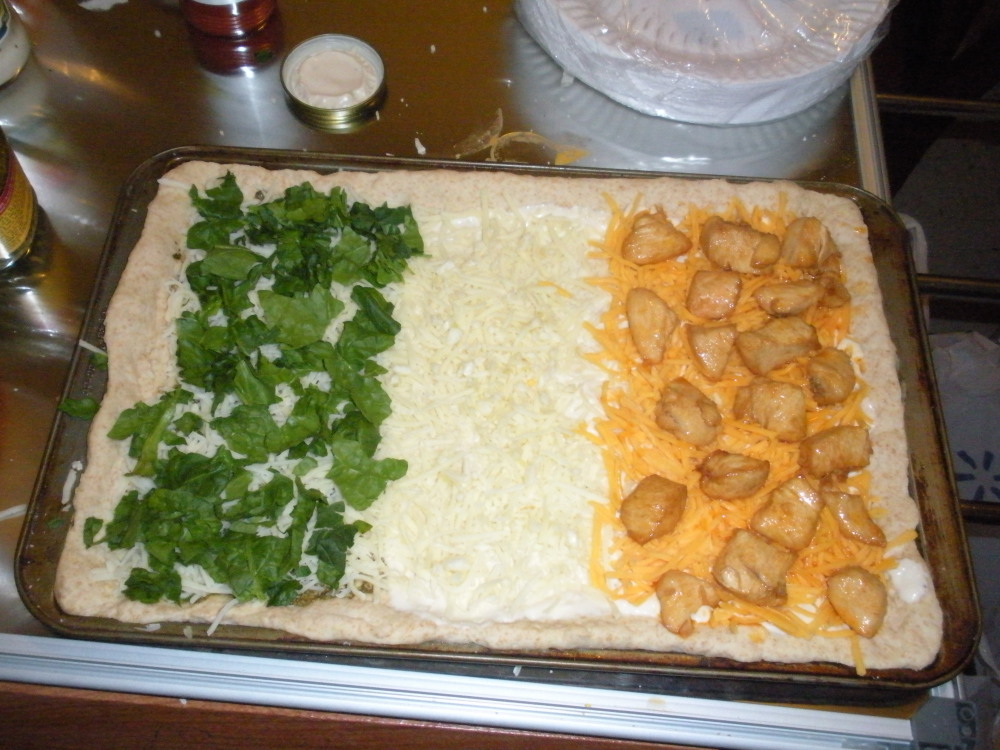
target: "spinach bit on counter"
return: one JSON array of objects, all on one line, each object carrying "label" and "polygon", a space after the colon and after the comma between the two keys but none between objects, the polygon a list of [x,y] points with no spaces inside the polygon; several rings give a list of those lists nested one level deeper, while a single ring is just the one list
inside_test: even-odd
[{"label": "spinach bit on counter", "polygon": [[[131,474],[150,480],[121,498],[110,521],[87,517],[83,531],[85,545],[104,544],[114,550],[143,545],[149,562],[132,570],[125,584],[125,596],[143,602],[185,600],[180,566],[199,566],[216,582],[227,585],[238,600],[260,599],[271,605],[290,605],[302,593],[302,579],[312,576],[330,591],[339,586],[354,537],[370,528],[364,521],[345,522],[346,506],[363,511],[408,467],[402,459],[374,457],[380,440],[379,425],[390,415],[390,402],[377,377],[385,372],[373,357],[391,347],[400,328],[380,288],[401,281],[410,257],[423,253],[422,240],[409,208],[351,204],[340,187],[321,195],[308,183],[287,189],[281,199],[246,206],[234,176],[229,172],[218,185],[189,195],[201,218],[187,231],[187,247],[205,254],[187,267],[187,278],[201,308],[182,313],[177,322],[177,360],[181,382],[154,403],[139,403],[121,413],[108,437],[129,441],[128,453],[136,462]],[[320,459],[329,459],[328,477],[339,490],[333,498],[305,485],[301,477],[320,466]],[[323,338],[332,321],[345,311],[345,296],[357,307],[335,344]],[[212,456],[180,449],[193,437],[214,438]],[[271,470],[264,481],[259,468],[279,455],[295,463],[291,472]],[[276,419],[270,408],[282,401],[282,388],[295,396],[284,418]],[[203,390],[212,396],[209,412],[196,413]]]},{"label": "spinach bit on counter", "polygon": [[69,416],[81,419],[89,419],[93,418],[99,408],[99,403],[92,397],[85,396],[80,398],[72,398],[68,397],[61,400],[57,408],[61,411]]}]

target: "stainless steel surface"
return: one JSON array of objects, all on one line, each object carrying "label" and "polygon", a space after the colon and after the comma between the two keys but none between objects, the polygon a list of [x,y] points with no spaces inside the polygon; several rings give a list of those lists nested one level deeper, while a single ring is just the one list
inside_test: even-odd
[{"label": "stainless steel surface", "polygon": [[[531,129],[559,146],[584,149],[576,166],[794,178],[840,182],[872,189],[864,177],[883,162],[872,134],[871,108],[858,105],[857,96],[870,94],[870,81],[862,75],[805,113],[777,122],[728,129],[668,122],[635,113],[572,81],[533,43],[513,16],[510,1],[411,3],[370,0],[336,3],[283,0],[262,44],[270,63],[222,74],[205,68],[199,59],[218,71],[218,60],[255,58],[245,50],[205,48],[206,40],[189,32],[171,0],[13,1],[34,48],[22,74],[0,89],[0,122],[38,196],[43,216],[32,255],[0,278],[0,512],[10,516],[0,522],[0,632],[49,636],[21,605],[12,580],[12,556],[21,523],[16,511],[30,496],[118,195],[130,172],[150,156],[173,147],[196,144],[262,147],[354,154],[455,158],[460,143],[481,135],[502,116],[502,133]],[[388,94],[378,118],[351,132],[323,133],[298,122],[285,103],[277,73],[282,54],[307,37],[326,32],[350,34],[373,44],[385,61]],[[558,149],[521,145],[501,152],[501,159],[547,163]],[[485,160],[488,149],[466,154],[467,160]]]}]

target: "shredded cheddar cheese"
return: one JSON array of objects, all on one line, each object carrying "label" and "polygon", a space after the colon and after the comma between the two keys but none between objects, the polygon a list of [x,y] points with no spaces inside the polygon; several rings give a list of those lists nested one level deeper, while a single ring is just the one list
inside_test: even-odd
[{"label": "shredded cheddar cheese", "polygon": [[[684,323],[702,323],[683,304],[694,273],[713,266],[698,248],[701,228],[710,215],[693,205],[677,226],[693,241],[692,250],[680,259],[638,266],[622,258],[620,248],[639,206],[639,200],[624,212],[616,204],[602,244],[594,251],[610,268],[608,276],[591,281],[612,296],[600,326],[590,330],[602,350],[588,357],[611,375],[601,395],[605,416],[595,427],[609,477],[609,503],[595,515],[591,582],[596,586],[636,605],[651,596],[658,578],[674,568],[712,581],[711,566],[735,529],[744,528],[775,487],[799,473],[797,443],[781,443],[769,429],[735,419],[732,406],[738,390],[753,379],[753,373],[734,357],[717,383],[706,378],[694,364],[683,330]],[[787,575],[787,602],[779,607],[762,607],[731,597],[716,607],[705,626],[762,628],[755,638],[764,638],[768,627],[795,637],[851,637],[857,673],[865,670],[857,637],[844,625],[825,597],[826,580],[833,572],[851,563],[882,574],[895,564],[882,548],[866,545],[844,536],[831,512],[824,507],[814,539],[797,557]],[[655,473],[684,484],[688,490],[686,512],[674,531],[642,546],[625,535],[617,513],[624,497],[640,479]],[[709,447],[695,447],[656,426],[653,414],[664,387],[676,377],[684,377],[715,401],[723,417],[722,432]],[[671,336],[661,364],[647,365],[638,356],[625,319],[625,298],[630,289],[640,286],[650,288],[670,303],[680,322]],[[751,498],[729,501],[709,499],[700,489],[698,467],[709,452],[718,448],[770,461],[768,482]],[[778,262],[773,273],[742,278],[743,285],[735,311],[726,321],[741,331],[757,328],[769,319],[752,295],[765,284],[802,278],[802,271]],[[807,420],[809,434],[836,425],[868,425],[863,405],[869,388],[859,377],[857,388],[843,403],[821,407],[807,394]],[[843,346],[850,330],[851,305],[832,308],[813,305],[801,317],[816,329],[821,346]],[[776,210],[747,206],[734,199],[723,219],[744,221],[754,228],[782,236],[792,220],[783,196]],[[771,379],[798,384],[806,381],[805,363],[797,361],[768,373]],[[850,490],[866,495],[870,481],[867,470],[848,478]],[[613,538],[609,565],[601,567],[602,541]],[[887,550],[914,537],[911,532],[889,542]]]}]

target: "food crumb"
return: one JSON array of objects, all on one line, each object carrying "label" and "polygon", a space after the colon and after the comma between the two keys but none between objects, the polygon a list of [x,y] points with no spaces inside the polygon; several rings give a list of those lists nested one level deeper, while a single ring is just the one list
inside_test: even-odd
[{"label": "food crumb", "polygon": [[521,665],[517,665],[513,668],[513,672],[514,676],[519,676],[521,672],[522,668]]},{"label": "food crumb", "polygon": [[430,47],[430,52],[431,54],[435,54],[436,52],[436,46],[435,44],[431,44]]},{"label": "food crumb", "polygon": [[419,155],[426,155],[426,147],[422,143],[419,138],[415,138],[414,141],[416,150]]},{"label": "food crumb", "polygon": [[86,10],[101,11],[105,11],[117,5],[127,2],[127,0],[83,0],[85,1],[80,3],[80,7]]}]

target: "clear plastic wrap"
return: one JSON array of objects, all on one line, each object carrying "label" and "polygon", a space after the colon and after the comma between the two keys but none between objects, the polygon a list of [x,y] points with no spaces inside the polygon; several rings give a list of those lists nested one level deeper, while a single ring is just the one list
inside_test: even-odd
[{"label": "clear plastic wrap", "polygon": [[567,72],[616,101],[649,115],[702,124],[744,124],[778,119],[808,108],[842,84],[883,36],[883,24],[895,0],[600,0],[517,0],[516,11],[526,29]]}]

